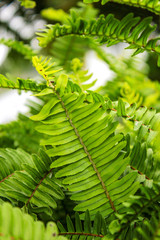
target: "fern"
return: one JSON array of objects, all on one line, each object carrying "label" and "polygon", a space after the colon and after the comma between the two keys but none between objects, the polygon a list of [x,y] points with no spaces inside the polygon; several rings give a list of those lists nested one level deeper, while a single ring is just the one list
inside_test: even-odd
[{"label": "fern", "polygon": [[160,218],[158,210],[156,214],[155,212],[150,220],[146,219],[144,221],[142,225],[143,226],[141,226],[137,228],[137,232],[138,232],[140,236],[139,237],[143,238],[145,240],[151,239],[155,240],[159,238],[159,224]]},{"label": "fern", "polygon": [[[38,36],[40,50],[36,52],[29,46],[34,44],[35,38],[29,40],[33,44],[26,45],[22,42],[8,39],[1,39],[0,42],[14,50],[3,64],[2,72],[11,71],[7,76],[12,76],[18,69],[24,76],[34,69],[29,64],[20,70],[21,65],[14,55],[16,51],[33,62],[33,66],[46,82],[41,84],[33,80],[17,78],[16,82],[7,79],[4,75],[0,75],[0,87],[34,92],[39,103],[32,101],[28,102],[29,111],[26,115],[19,114],[17,121],[0,125],[0,239],[39,239],[57,239],[89,240],[93,239],[116,240],[135,240],[158,239],[159,235],[160,169],[160,152],[159,148],[160,136],[160,86],[158,81],[153,81],[154,77],[150,74],[152,80],[148,78],[148,68],[152,65],[144,58],[138,62],[134,56],[147,51],[149,56],[152,51],[160,66],[160,54],[158,30],[157,25],[152,23],[152,17],[141,19],[137,10],[135,18],[132,13],[125,15],[118,11],[117,17],[113,16],[114,9],[101,8],[102,15],[98,15],[98,10],[90,4],[78,3],[77,6],[66,12],[71,1],[60,1],[55,1],[51,7],[40,12],[45,18],[54,23],[39,31]],[[96,81],[91,82],[92,74],[88,74],[85,63],[86,52],[93,50],[98,56],[114,73],[112,79],[95,91],[87,90],[94,85]],[[147,12],[148,15],[159,14],[159,1],[127,1],[113,0],[114,4],[119,3],[146,9],[154,13]],[[132,56],[120,58],[107,53],[104,45],[111,46],[121,42],[128,43],[128,48],[135,51]],[[26,22],[31,17],[34,28],[41,16],[37,14],[43,4],[39,4],[35,10],[26,10],[20,7],[19,15],[23,11]],[[20,0],[22,6],[30,8],[35,6],[35,1]],[[84,0],[88,2],[101,2],[98,0]],[[50,221],[58,222],[59,234],[55,223]],[[33,221],[32,216],[36,219],[40,219],[43,221]],[[8,26],[12,25],[12,23],[2,23]],[[33,17],[29,14],[37,13]],[[105,16],[106,11],[111,13]],[[43,53],[42,57],[36,54]],[[103,0],[103,4],[109,1]],[[60,5],[64,7],[62,12]],[[130,9],[126,7],[126,12]],[[158,19],[154,17],[154,22]],[[9,68],[5,66],[9,63]],[[158,80],[159,75],[155,75]]]},{"label": "fern", "polygon": [[[55,199],[63,199],[64,195],[60,187],[61,186],[60,181],[57,181],[52,174],[53,170],[49,167],[52,161],[45,153],[41,151],[40,154],[40,158],[36,155],[32,155],[32,162],[26,161],[23,163],[21,172],[19,169],[8,176],[1,180],[0,189],[0,196],[7,198],[11,201],[16,202],[17,200],[25,204],[26,208],[30,205],[33,206],[49,208],[56,208],[57,206]],[[9,166],[6,166],[6,170],[10,173],[9,170]],[[10,160],[10,156],[6,156],[8,162]],[[19,160],[22,155],[18,155]],[[18,161],[18,165],[22,164]],[[44,194],[45,191],[45,196]]]},{"label": "fern", "polygon": [[[37,33],[40,46],[45,47],[56,38],[61,37],[68,35],[78,35],[84,37],[98,37],[97,41],[102,44],[106,43],[108,47],[109,46],[116,44],[120,42],[125,42],[129,44],[128,48],[132,49],[136,49],[133,55],[144,52],[146,50],[150,52],[154,52],[153,51],[159,55],[159,47],[155,45],[160,38],[155,38],[148,40],[151,33],[156,29],[156,25],[151,25],[152,20],[150,17],[146,18],[141,21],[139,17],[134,18],[132,13],[124,17],[121,21],[117,19],[110,13],[106,18],[102,14],[97,20],[91,21],[87,21],[81,18],[78,18],[73,11],[69,23],[66,25],[62,25],[62,26],[58,24],[54,25],[48,25],[46,30],[41,30],[44,32]],[[159,59],[158,64],[159,66]]]},{"label": "fern", "polygon": [[43,223],[39,221],[34,221],[32,217],[29,215],[24,213],[18,208],[14,208],[8,203],[4,203],[0,208],[0,239],[14,239],[29,240],[27,239],[33,240],[37,239],[42,240],[49,240],[53,239],[58,240],[66,240],[66,238],[61,236],[58,236],[58,230],[56,224],[52,222],[48,222],[47,226],[45,228],[44,223]]},{"label": "fern", "polygon": [[17,89],[22,90],[26,90],[35,92],[39,92],[45,88],[46,88],[46,84],[38,84],[34,81],[29,79],[28,80],[20,79],[22,78],[17,78],[17,82],[13,82],[13,81],[7,79],[6,77],[1,74],[0,75],[0,87],[2,88]]},{"label": "fern", "polygon": [[53,70],[52,68],[54,64],[55,63],[53,63],[49,65],[49,64],[51,60],[52,59],[49,59],[45,58],[42,62],[42,57],[39,58],[36,56],[32,58],[33,65],[34,65],[36,69],[43,77],[47,82],[47,84],[48,86],[51,79],[52,81],[55,73],[60,71],[61,70],[63,69]]},{"label": "fern", "polygon": [[[38,133],[34,130],[35,126],[35,125],[27,116],[20,114],[19,113],[18,120],[16,121],[14,121],[7,124],[4,124],[0,125],[0,131],[1,135],[0,142],[0,146],[4,148],[8,147],[11,148],[20,148],[25,149],[26,152],[31,153],[37,153],[39,149],[39,144],[40,140],[42,137],[42,135]],[[32,110],[30,110],[31,114],[33,114],[37,113],[37,110],[36,109],[32,107],[32,108]],[[31,108],[31,106],[29,106],[30,108]]]},{"label": "fern", "polygon": [[[63,66],[63,70],[64,68],[68,73],[71,69],[71,63],[72,59],[76,58],[83,59],[88,48],[90,48],[90,44],[91,40],[89,39],[82,39],[81,37],[77,36],[67,36],[63,38],[58,38],[54,41],[49,49],[49,54],[54,58],[56,63],[60,66]],[[92,19],[92,18],[97,16],[97,10],[95,9],[90,5],[86,5],[81,2],[77,2],[77,6],[75,9],[78,17],[82,17],[87,20]],[[68,13],[64,20],[63,16],[60,21],[64,24],[68,22],[69,15]],[[49,15],[51,9],[49,9],[48,17],[50,16],[52,19],[56,17],[60,19],[60,14],[52,14],[52,16]],[[54,13],[58,13],[57,10],[53,10],[57,12]]]},{"label": "fern", "polygon": [[7,179],[13,175],[16,170],[22,170],[22,164],[24,164],[26,162],[30,163],[31,162],[31,158],[30,155],[25,152],[21,149],[13,150],[14,149],[9,149],[3,150],[5,149],[0,149],[0,170],[0,183],[4,182]]},{"label": "fern", "polygon": [[[154,185],[152,189],[151,188],[143,187],[141,189],[141,196],[137,196],[132,198],[128,203],[124,203],[124,207],[125,207],[124,211],[128,213],[127,214],[123,213],[118,215],[117,213],[117,217],[118,219],[113,221],[109,227],[110,231],[114,236],[113,240],[117,237],[120,237],[120,239],[124,239],[129,237],[129,236],[133,238],[134,240],[134,234],[138,235],[135,233],[135,229],[130,225],[133,225],[137,223],[142,222],[142,218],[144,220],[148,218],[149,219],[151,215],[151,211],[156,212],[158,208],[158,203],[160,196],[160,189],[158,184]],[[117,225],[117,228],[114,228],[115,225]],[[139,218],[141,215],[141,219]],[[139,225],[138,228],[139,230]]]},{"label": "fern", "polygon": [[30,46],[25,44],[22,42],[10,39],[6,39],[2,38],[1,40],[0,38],[0,44],[6,45],[7,46],[11,48],[21,54],[25,56],[24,57],[27,59],[30,59],[31,61],[33,55],[34,56],[36,53]]},{"label": "fern", "polygon": [[68,76],[72,79],[72,81],[79,84],[83,90],[86,90],[94,86],[97,80],[92,81],[92,82],[87,84],[86,82],[91,78],[93,74],[86,75],[88,74],[88,73],[87,69],[86,71],[81,69],[83,65],[80,61],[79,59],[75,58],[74,58],[71,63],[71,68],[73,72],[73,73]]},{"label": "fern", "polygon": [[67,231],[64,226],[59,222],[57,224],[58,227],[60,232],[59,235],[62,235],[67,236],[68,239],[89,239],[93,238],[97,240],[103,238],[107,233],[107,227],[105,221],[99,213],[96,214],[93,224],[90,218],[89,210],[85,212],[84,229],[82,224],[82,222],[78,213],[76,211],[75,216],[75,227],[70,217],[68,216],[66,217],[67,229]]},{"label": "fern", "polygon": [[[141,0],[136,1],[120,0],[103,0],[101,1],[102,5],[106,4],[108,2],[113,2],[121,4],[125,4],[131,6],[133,6],[139,8],[143,8],[148,10],[158,15],[160,14],[160,6],[159,1],[155,0],[149,1],[150,0],[139,1]],[[89,3],[98,2],[101,0],[82,0],[86,3]]]},{"label": "fern", "polygon": [[[56,173],[56,177],[66,177],[63,181],[63,183],[68,185],[69,191],[73,192],[71,199],[77,201],[81,200],[82,202],[77,205],[75,209],[79,211],[91,210],[91,216],[94,216],[98,210],[106,217],[110,213],[118,211],[120,202],[125,200],[131,194],[135,193],[138,187],[138,183],[133,183],[136,177],[136,173],[127,175],[124,179],[118,180],[128,164],[129,159],[125,157],[125,153],[123,150],[126,145],[121,134],[115,136],[114,132],[116,128],[116,122],[112,123],[109,115],[106,112],[104,99],[99,95],[91,92],[86,95],[80,91],[76,91],[76,86],[67,81],[66,75],[61,74],[56,82],[55,90],[49,89],[44,90],[37,96],[44,95],[45,93],[54,95],[46,105],[45,104],[39,114],[31,117],[32,120],[39,121],[44,123],[36,127],[37,131],[50,136],[46,139],[42,140],[41,144],[47,147],[46,153],[51,157],[55,157],[57,158],[50,166],[56,168],[61,166],[61,169]],[[123,186],[123,190],[119,192],[118,196],[116,186]],[[110,174],[110,169],[114,169],[114,173]],[[105,168],[108,174],[103,174]],[[86,100],[90,100],[87,104]],[[74,177],[70,176],[74,174]],[[54,124],[56,120],[56,125]]]}]

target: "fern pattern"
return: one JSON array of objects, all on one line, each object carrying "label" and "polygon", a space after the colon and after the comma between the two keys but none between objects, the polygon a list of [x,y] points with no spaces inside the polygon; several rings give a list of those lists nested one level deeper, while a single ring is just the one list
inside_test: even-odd
[{"label": "fern pattern", "polygon": [[[32,161],[25,161],[22,166],[22,170],[18,171],[19,169],[1,180],[0,185],[0,196],[7,198],[14,202],[18,200],[25,204],[26,208],[30,204],[34,205],[38,207],[47,207],[56,208],[57,206],[55,199],[63,199],[64,195],[60,187],[61,185],[60,181],[57,181],[53,176],[52,178],[52,173],[53,169],[50,169],[51,160],[45,153],[41,151],[40,154],[40,158],[35,154],[31,157]],[[7,156],[7,160],[10,161],[10,156]],[[21,159],[21,155],[18,155],[18,159]],[[6,168],[9,172],[9,166],[6,166]],[[45,196],[44,194],[45,191]]]},{"label": "fern pattern", "polygon": [[[129,158],[125,158],[125,152],[123,150],[126,145],[121,134],[115,136],[114,133],[117,123],[110,123],[110,117],[105,110],[105,103],[103,99],[100,95],[91,93],[85,97],[85,93],[75,91],[75,87],[69,82],[65,79],[64,75],[60,75],[56,83],[55,93],[53,90],[53,96],[49,102],[45,105],[43,107],[39,114],[31,117],[32,120],[44,123],[36,127],[36,130],[44,134],[51,136],[47,139],[42,141],[41,144],[46,146],[47,149],[50,146],[56,146],[45,151],[51,157],[59,157],[51,165],[51,167],[56,168],[61,166],[61,170],[56,173],[56,178],[66,177],[63,182],[71,192],[73,192],[71,199],[77,201],[81,200],[82,202],[75,207],[75,210],[80,211],[90,210],[91,216],[94,216],[98,210],[106,217],[110,213],[118,211],[119,203],[125,200],[129,195],[134,193],[138,188],[138,182],[134,183],[137,173],[132,173],[120,180],[118,179],[125,169],[129,162]],[[116,188],[123,185],[122,191],[120,191]],[[91,99],[89,103],[84,102],[87,96],[87,99]],[[110,174],[110,169],[114,169],[114,173]],[[73,86],[71,93],[69,84]],[[103,174],[105,168],[107,174]],[[67,94],[63,95],[66,90]],[[63,88],[61,84],[63,80]],[[78,190],[78,194],[74,192]],[[44,94],[45,89],[42,93]],[[54,124],[56,120],[56,125]]]},{"label": "fern pattern", "polygon": [[[159,238],[159,227],[160,217],[159,213],[160,191],[160,153],[159,149],[160,135],[160,89],[158,81],[152,81],[154,77],[149,74],[151,81],[148,77],[148,71],[153,72],[146,67],[152,65],[144,61],[141,67],[135,56],[146,51],[155,58],[160,66],[159,30],[150,17],[139,18],[136,11],[136,18],[132,12],[124,16],[119,12],[115,18],[112,9],[108,15],[98,15],[98,10],[91,5],[80,2],[69,12],[61,11],[55,3],[56,10],[52,8],[46,9],[42,12],[42,16],[52,21],[61,23],[46,25],[48,26],[37,33],[40,47],[38,51],[32,49],[32,38],[29,45],[10,39],[0,39],[0,42],[14,50],[9,59],[14,66],[12,55],[16,51],[32,62],[34,67],[43,79],[41,84],[31,79],[18,78],[13,81],[0,74],[0,88],[23,90],[33,92],[39,103],[28,101],[29,112],[25,115],[19,113],[18,120],[0,126],[0,239],[27,240],[45,239],[66,240],[147,240]],[[86,69],[85,62],[86,53],[93,49],[98,56],[114,73],[113,79],[95,91],[87,90],[93,87],[97,80],[88,83],[92,76]],[[149,10],[146,14],[154,16],[153,21],[158,20],[154,14],[160,15],[159,0],[145,0],[139,1],[129,0],[109,0],[112,2],[133,6]],[[128,49],[133,49],[134,53],[129,57],[120,59],[106,52],[104,45],[111,46],[121,42],[128,43]],[[20,0],[21,6],[28,8],[36,7],[36,2],[31,0]],[[24,77],[27,69],[33,70],[29,61],[25,71],[21,71]],[[84,0],[85,3],[101,2],[99,0]],[[37,13],[39,6],[34,10],[27,10],[27,14],[32,11]],[[101,4],[107,4],[108,0],[102,0]],[[68,0],[63,9],[68,9]],[[36,220],[42,218],[42,222]],[[105,13],[104,7],[101,12]],[[13,74],[18,69],[14,69]]]},{"label": "fern pattern", "polygon": [[[160,51],[158,45],[156,45],[159,38],[155,38],[148,40],[151,33],[156,29],[156,25],[151,25],[152,18],[148,17],[140,21],[140,17],[133,17],[133,14],[131,13],[124,17],[121,21],[117,19],[110,13],[106,18],[103,14],[96,20],[92,21],[92,20],[88,21],[81,18],[77,17],[75,12],[73,11],[68,25],[58,25],[60,24],[52,25],[48,25],[47,28],[37,33],[40,46],[44,47],[57,38],[69,35],[78,35],[84,37],[97,37],[97,41],[102,44],[106,43],[108,47],[121,42],[125,42],[129,44],[129,49],[135,49],[134,56],[145,51],[154,52],[159,56]],[[160,56],[158,60],[158,66],[159,62]]]}]

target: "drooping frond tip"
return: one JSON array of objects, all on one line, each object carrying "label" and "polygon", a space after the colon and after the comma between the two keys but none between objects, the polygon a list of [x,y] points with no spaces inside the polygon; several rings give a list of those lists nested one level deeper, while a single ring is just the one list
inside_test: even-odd
[{"label": "drooping frond tip", "polygon": [[51,62],[51,58],[46,58],[43,60],[42,61],[42,56],[40,57],[34,56],[33,58],[32,56],[32,61],[33,65],[41,76],[47,81],[47,85],[49,86],[49,82],[54,78],[54,74],[57,72],[61,71],[63,69],[61,68],[62,69],[53,70],[53,65],[56,63],[49,63]]}]

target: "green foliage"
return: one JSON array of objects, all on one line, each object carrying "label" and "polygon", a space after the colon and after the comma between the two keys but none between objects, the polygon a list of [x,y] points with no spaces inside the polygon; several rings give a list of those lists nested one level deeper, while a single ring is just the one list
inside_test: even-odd
[{"label": "green foliage", "polygon": [[[117,19],[110,13],[106,18],[103,14],[96,20],[86,20],[77,16],[76,12],[72,11],[71,16],[67,25],[58,25],[60,24],[52,25],[48,25],[47,28],[37,33],[40,46],[45,47],[51,42],[57,38],[69,35],[78,35],[84,37],[97,37],[97,41],[102,44],[107,44],[107,46],[111,46],[120,42],[125,42],[129,44],[129,49],[135,49],[134,56],[145,51],[145,50],[151,52],[153,51],[159,55],[160,51],[158,46],[156,46],[157,42],[160,39],[158,38],[149,39],[150,34],[156,29],[156,25],[151,25],[152,18],[148,17],[142,20],[138,17],[133,17],[133,14],[131,13],[124,17],[121,21]],[[159,66],[159,59],[158,64]]]},{"label": "green foliage", "polygon": [[[119,204],[127,199],[129,195],[134,193],[138,188],[138,182],[134,183],[136,177],[136,173],[130,174],[120,180],[118,180],[121,175],[124,171],[129,162],[129,158],[125,158],[125,154],[124,150],[126,143],[123,139],[123,135],[120,134],[115,136],[116,122],[112,122],[111,116],[106,111],[104,99],[98,94],[90,92],[86,94],[79,90],[77,91],[75,86],[69,82],[60,75],[56,82],[55,90],[47,89],[42,91],[42,95],[46,94],[52,94],[51,99],[45,104],[40,112],[36,115],[31,117],[33,121],[41,121],[43,123],[35,128],[40,132],[47,135],[45,139],[40,142],[47,148],[46,153],[51,157],[57,157],[50,166],[56,168],[61,166],[61,169],[54,175],[58,178],[66,177],[63,182],[72,193],[71,199],[75,201],[83,201],[75,207],[75,210],[80,211],[90,210],[91,216],[95,215],[97,211],[100,211],[104,217],[119,210]],[[117,190],[123,185],[122,191]]]},{"label": "green foliage", "polygon": [[43,17],[51,21],[51,20],[54,21],[58,21],[64,23],[67,21],[68,15],[68,14],[61,9],[57,9],[59,10],[52,8],[46,8],[48,9],[43,9],[41,12],[42,17]]},{"label": "green foliage", "polygon": [[19,78],[18,77],[16,82],[14,82],[12,81],[7,79],[6,77],[1,74],[0,75],[0,87],[2,88],[17,89],[22,90],[26,90],[35,92],[39,92],[46,87],[46,84],[38,84],[33,80],[28,79],[26,80]]},{"label": "green foliage", "polygon": [[[131,1],[127,0],[103,0],[101,1],[102,5],[103,5],[109,2],[109,1],[121,4],[125,4],[131,6],[133,6],[139,8],[143,8],[148,10],[158,15],[160,14],[160,4],[158,0],[147,0],[139,1],[141,0],[136,1],[132,0]],[[83,0],[85,3],[89,3],[98,2],[101,0]]]},{"label": "green foliage", "polygon": [[[149,65],[145,62],[145,56],[139,63],[134,56],[144,52],[153,52],[158,55],[158,65],[160,61],[159,37],[157,35],[158,30],[151,17],[141,19],[131,13],[114,17],[110,8],[108,16],[98,14],[98,10],[90,4],[79,3],[69,13],[65,11],[71,2],[67,1],[64,10],[47,6],[41,12],[42,16],[54,24],[47,25],[46,29],[39,30],[38,37],[40,47],[38,51],[34,51],[30,46],[16,40],[1,39],[0,42],[14,50],[11,54],[21,53],[23,57],[32,60],[34,67],[46,83],[39,84],[36,80],[18,78],[15,82],[10,80],[14,74],[0,75],[0,88],[12,89],[31,91],[38,100],[28,102],[29,111],[26,115],[19,114],[17,120],[0,126],[0,239],[29,239],[82,240],[100,239],[109,240],[141,240],[158,239],[159,235],[160,169],[160,150],[159,146],[160,138],[160,82],[150,80],[148,76]],[[85,64],[85,57],[89,50],[94,51],[103,62],[114,74],[112,79],[94,91],[88,90],[99,80],[91,81],[93,75],[89,73]],[[104,45],[111,46],[122,42],[129,43],[127,48],[135,50],[132,56],[120,58],[107,53]],[[159,1],[125,1],[113,0],[113,2],[129,5],[149,10],[159,15]],[[35,6],[35,1],[20,1],[21,5],[30,8]],[[29,66],[30,72],[24,71],[23,76],[34,74],[33,67]],[[98,0],[84,0],[89,3],[100,1]],[[42,3],[37,3],[36,14]],[[109,1],[103,0],[102,5]],[[42,222],[34,221],[41,218]],[[5,60],[4,65],[10,63]],[[102,8],[103,14],[106,8]]]},{"label": "green foliage", "polygon": [[9,47],[14,50],[18,52],[23,55],[25,55],[23,56],[27,59],[30,59],[31,61],[32,57],[33,56],[37,53],[29,46],[30,45],[25,44],[22,42],[10,39],[6,39],[2,38],[1,40],[0,38],[0,44],[7,45],[5,46]]},{"label": "green foliage", "polygon": [[[24,149],[29,153],[37,153],[39,149],[39,143],[42,136],[41,134],[37,133],[34,128],[35,128],[35,124],[26,116],[21,114],[19,114],[18,119],[18,121],[14,121],[10,123],[0,125],[0,146],[4,148],[8,147],[13,148],[20,148]],[[37,113],[37,111],[36,109],[32,107],[32,111],[30,112]],[[31,104],[29,107],[31,108]]]},{"label": "green foliage", "polygon": [[0,208],[0,239],[4,240],[9,239],[14,239],[29,240],[27,239],[33,240],[37,239],[42,240],[66,240],[66,238],[64,237],[58,236],[58,230],[55,223],[51,222],[48,222],[47,226],[45,227],[43,222],[38,221],[34,221],[32,217],[29,215],[24,213],[18,208],[14,208],[8,203],[4,203]]},{"label": "green foliage", "polygon": [[73,72],[74,73],[70,74],[70,79],[71,77],[72,81],[79,84],[83,90],[86,90],[94,86],[97,80],[92,81],[92,82],[87,84],[86,82],[91,78],[93,74],[86,75],[88,74],[88,73],[87,69],[86,71],[81,69],[83,65],[79,59],[75,58],[74,58],[71,63],[71,68]]},{"label": "green foliage", "polygon": [[[16,160],[18,161],[17,165],[23,164],[19,170],[15,163],[15,167],[18,169],[13,169],[13,166],[8,165],[7,162],[11,161],[11,158],[9,154],[4,155],[6,165],[4,170],[7,172],[7,176],[3,175],[2,174],[3,178],[0,182],[0,196],[4,198],[8,198],[13,203],[17,201],[25,204],[25,207],[28,207],[28,205],[33,205],[42,208],[38,211],[43,211],[47,208],[51,207],[52,208],[56,208],[57,206],[55,199],[63,199],[64,195],[60,188],[61,182],[55,179],[52,173],[54,169],[50,169],[51,159],[42,151],[40,151],[40,157],[34,154],[30,157],[22,162],[21,157],[21,152],[16,152],[14,150],[10,151],[13,156],[12,151],[13,151],[18,155]],[[6,154],[1,151],[1,155]],[[12,161],[15,161],[15,157]],[[12,174],[10,173],[12,169]]]},{"label": "green foliage", "polygon": [[26,8],[34,8],[36,6],[36,2],[32,0],[18,0],[21,2],[21,6],[25,7]]},{"label": "green foliage", "polygon": [[67,236],[68,239],[84,239],[84,236],[86,240],[96,237],[94,238],[98,240],[99,240],[104,237],[107,233],[107,229],[105,221],[99,213],[96,214],[93,224],[91,220],[90,221],[90,216],[89,211],[86,211],[85,214],[84,227],[79,215],[76,211],[75,216],[75,227],[70,217],[68,216],[66,217],[67,229],[66,231],[65,227],[59,222],[57,224],[61,235]]}]

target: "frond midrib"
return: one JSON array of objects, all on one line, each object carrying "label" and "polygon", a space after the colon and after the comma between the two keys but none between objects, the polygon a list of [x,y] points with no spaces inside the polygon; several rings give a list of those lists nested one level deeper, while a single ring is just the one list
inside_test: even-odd
[{"label": "frond midrib", "polygon": [[[77,31],[77,33],[70,31],[72,32],[67,33],[54,36],[53,37],[52,42],[51,40],[51,44],[56,38],[60,38],[66,36],[78,36],[82,37],[80,36],[91,37],[105,37],[112,40],[117,40],[124,43],[132,44],[139,49],[143,49],[149,52],[155,52],[156,54],[160,54],[160,50],[159,52],[157,49],[150,48],[152,49],[147,48],[146,45],[141,45],[136,42],[126,39],[128,38],[121,39],[123,38],[116,36],[115,38],[112,34],[107,36],[108,35],[88,33],[87,34],[84,32],[78,33]],[[60,26],[58,27],[62,28],[64,27]],[[72,30],[71,26],[70,29]],[[47,44],[48,46],[48,43]]]},{"label": "frond midrib", "polygon": [[43,177],[37,185],[35,189],[34,189],[27,202],[25,205],[25,206],[29,206],[28,205],[30,202],[36,191],[41,184],[44,180],[53,170],[53,168],[51,168]]},{"label": "frond midrib", "polygon": [[92,158],[85,145],[77,129],[73,123],[65,106],[65,105],[62,100],[59,94],[54,90],[56,93],[58,98],[61,102],[62,106],[64,109],[67,117],[70,124],[74,130],[76,135],[78,138],[80,142],[83,147],[84,151],[87,155],[89,160],[91,163],[93,168],[96,173],[99,180],[101,184],[106,196],[108,199],[112,209],[113,209],[114,212],[116,212],[116,209],[107,189],[96,166],[96,165],[92,159]]}]

